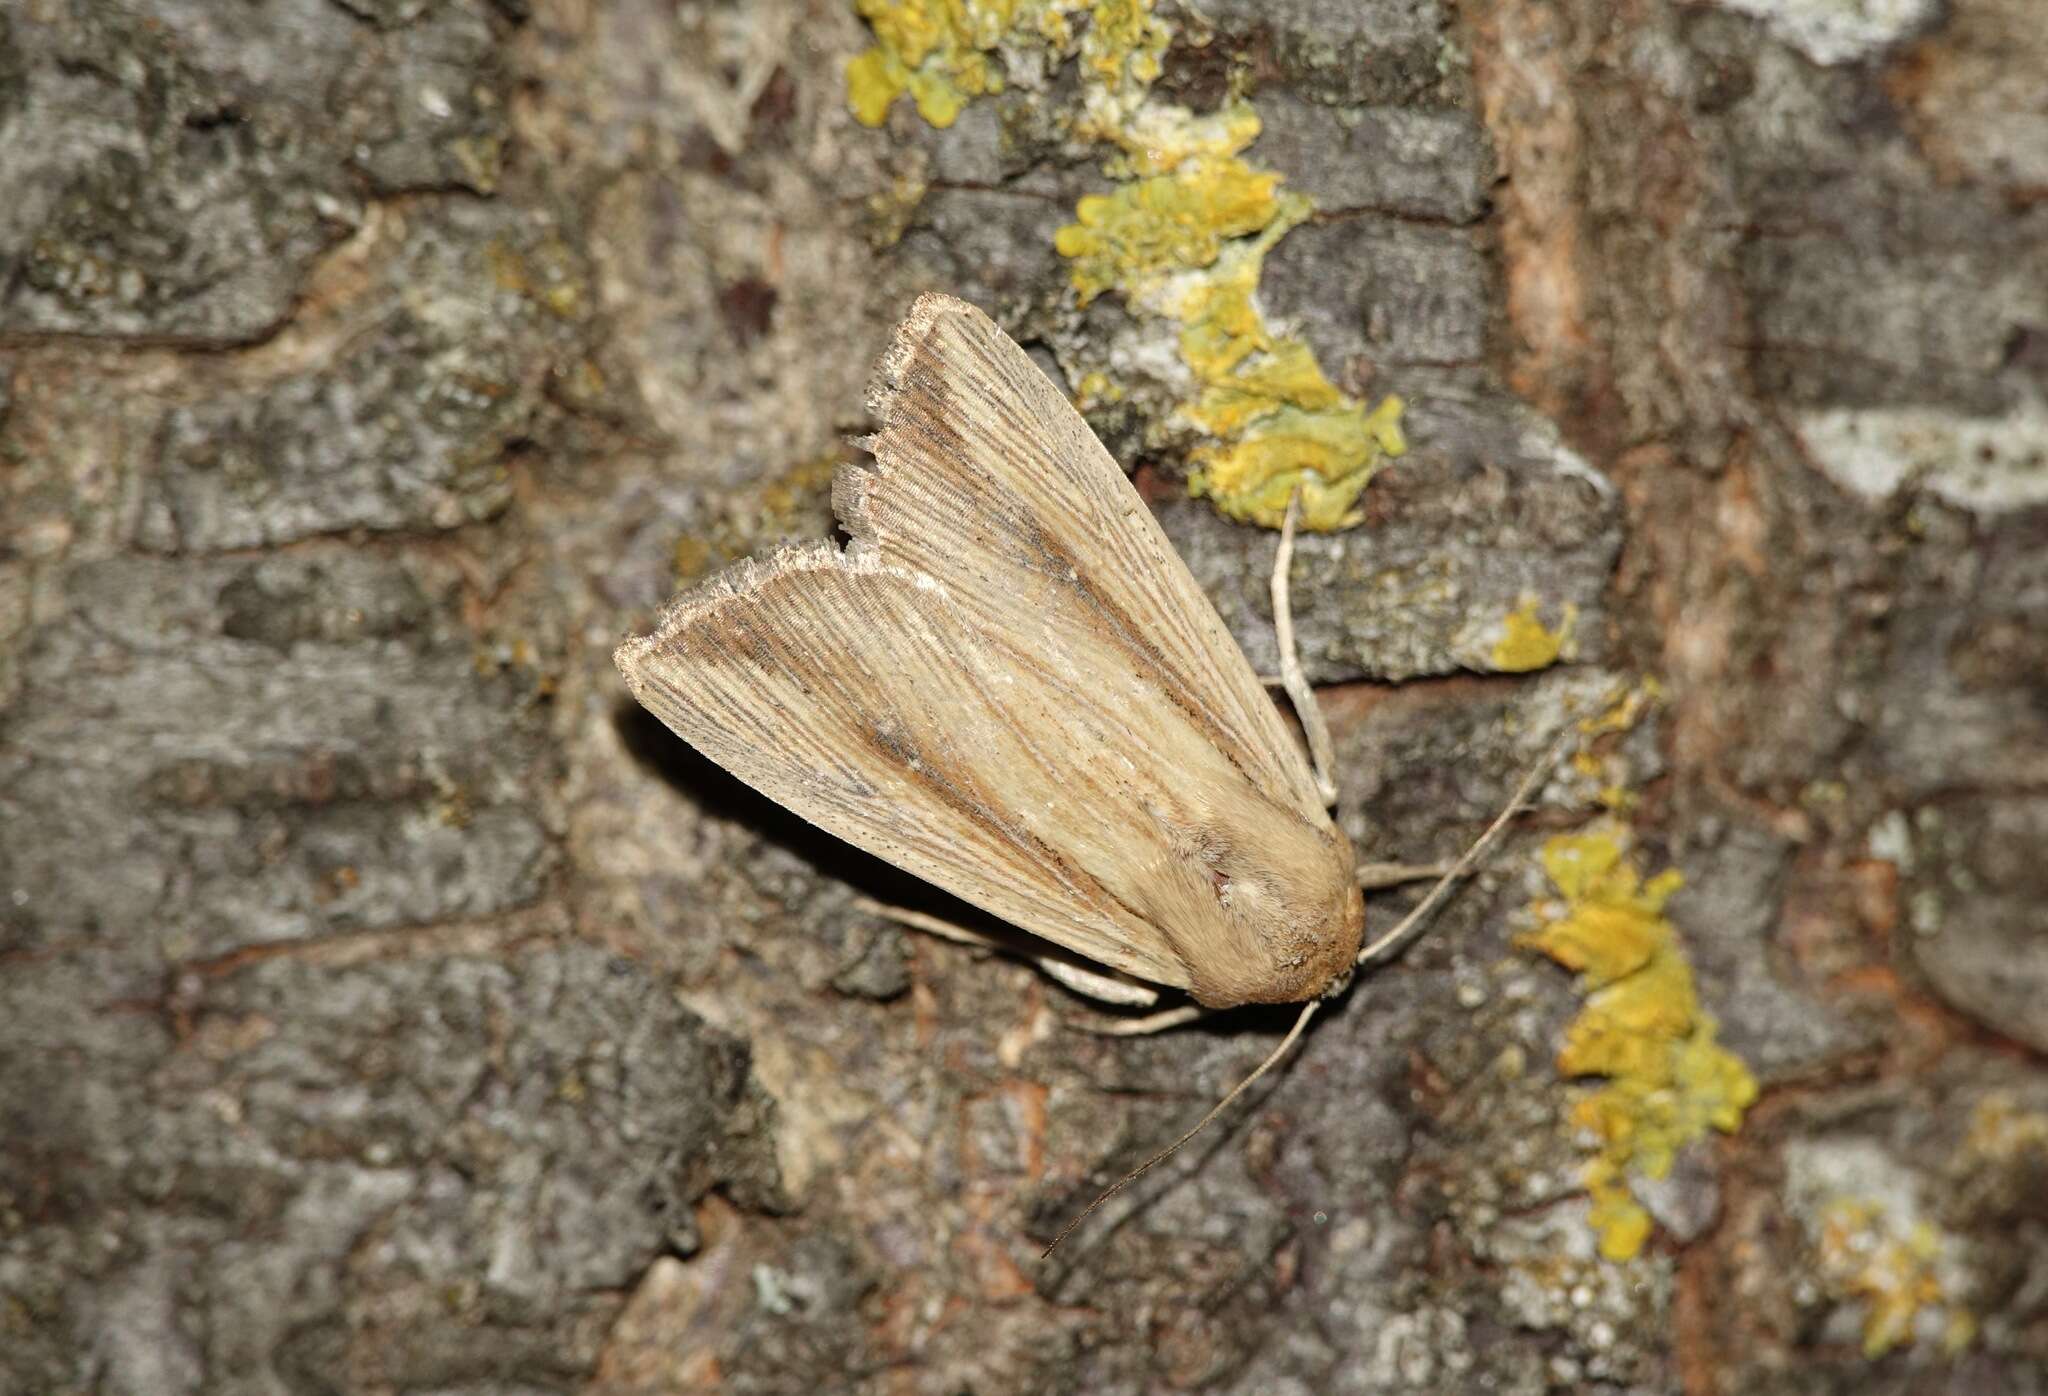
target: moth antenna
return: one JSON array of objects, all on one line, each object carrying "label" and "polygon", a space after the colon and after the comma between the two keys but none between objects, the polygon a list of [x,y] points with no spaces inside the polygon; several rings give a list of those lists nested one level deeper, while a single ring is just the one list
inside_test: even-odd
[{"label": "moth antenna", "polygon": [[1535,764],[1528,770],[1503,809],[1481,836],[1453,863],[1422,901],[1388,932],[1360,950],[1353,964],[1361,966],[1397,950],[1439,905],[1452,887],[1472,870],[1559,762],[1576,725],[1568,721]]},{"label": "moth antenna", "polygon": [[1217,1118],[1241,1095],[1280,1060],[1299,1038],[1322,1000],[1311,1000],[1306,1003],[1289,1032],[1263,1062],[1240,1082],[1195,1125],[1173,1143],[1127,1174],[1101,1194],[1063,1228],[1041,1254],[1041,1260],[1046,1258],[1095,1211],[1137,1179],[1179,1150]]},{"label": "moth antenna", "polygon": [[1325,807],[1333,806],[1339,796],[1334,782],[1335,754],[1330,732],[1312,688],[1301,665],[1294,635],[1290,595],[1290,578],[1296,528],[1301,506],[1301,487],[1297,484],[1290,494],[1283,521],[1270,584],[1280,668],[1279,679],[1301,723],[1310,753],[1315,783]]}]

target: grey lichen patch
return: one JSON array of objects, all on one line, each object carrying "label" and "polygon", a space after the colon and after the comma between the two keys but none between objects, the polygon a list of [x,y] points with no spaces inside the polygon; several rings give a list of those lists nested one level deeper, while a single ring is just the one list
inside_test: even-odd
[{"label": "grey lichen patch", "polygon": [[1260,92],[1257,107],[1263,127],[1255,150],[1261,165],[1281,172],[1290,189],[1309,195],[1325,212],[1377,212],[1457,224],[1471,223],[1482,214],[1494,172],[1492,151],[1479,121],[1468,111],[1390,106],[1342,107],[1307,101],[1284,91]]},{"label": "grey lichen patch", "polygon": [[[1533,666],[1507,663],[1497,641],[1500,624],[1534,599],[1545,623],[1556,628],[1572,613],[1571,656],[1596,663],[1602,655],[1606,585],[1621,541],[1619,503],[1611,487],[1557,439],[1538,417],[1505,395],[1446,375],[1417,376],[1407,422],[1414,449],[1375,478],[1363,526],[1341,535],[1305,535],[1297,541],[1292,598],[1304,666],[1318,683],[1365,677],[1388,679]],[[1163,525],[1260,672],[1273,673],[1277,663],[1266,585],[1274,546],[1272,535],[1230,525],[1191,505],[1169,501],[1158,510]]]},{"label": "grey lichen patch", "polygon": [[[1490,821],[1554,733],[1607,712],[1627,686],[1619,674],[1588,666],[1570,666],[1525,681],[1456,679],[1331,697],[1326,704],[1336,749],[1340,816],[1365,862],[1426,863],[1454,856]],[[1655,721],[1645,721],[1633,730],[1603,737],[1614,759],[1558,768],[1537,794],[1543,804],[1589,814],[1598,810],[1617,769],[1626,770],[1631,783],[1648,783],[1664,771]],[[1369,920],[1376,923],[1389,913],[1369,905]]]},{"label": "grey lichen patch", "polygon": [[141,478],[137,541],[153,552],[207,552],[278,543],[350,529],[426,531],[451,528],[492,516],[511,499],[508,450],[539,432],[551,381],[579,364],[589,297],[588,272],[549,219],[507,209],[458,203],[401,223],[370,287],[329,310],[343,328],[326,332],[333,352],[269,356],[220,365],[216,380],[188,392],[135,447],[130,465]]},{"label": "grey lichen patch", "polygon": [[1876,1030],[1866,1021],[1856,1021],[1803,982],[1787,980],[1773,950],[1794,852],[1786,839],[1747,823],[1716,823],[1696,831],[1673,851],[1672,864],[1684,870],[1685,884],[1673,895],[1668,912],[1682,935],[1704,1005],[1719,1025],[1719,1039],[1765,1082],[1811,1073],[1851,1052],[1876,1046]]},{"label": "grey lichen patch", "polygon": [[2048,92],[2037,79],[2048,67],[2048,35],[2031,0],[1980,0],[1950,8],[1942,25],[1903,55],[1893,90],[1906,109],[1907,124],[1919,146],[1942,173],[2000,188],[2016,199],[2027,199],[2048,187]]},{"label": "grey lichen patch", "polygon": [[78,566],[61,580],[61,613],[29,637],[14,702],[0,717],[0,950],[79,941],[125,945],[141,964],[183,960],[256,945],[490,915],[534,902],[555,859],[541,797],[548,774],[543,711],[517,677],[478,675],[472,635],[451,614],[458,579],[442,569],[355,552],[299,553],[284,558],[188,565],[122,559]]},{"label": "grey lichen patch", "polygon": [[[1818,1381],[1830,1370],[1846,1382],[1881,1356],[1893,1370],[1914,1374],[1900,1389],[1920,1387],[1963,1360],[1984,1390],[2026,1390],[2044,1355],[2038,1334],[2043,1305],[2019,1277],[2032,1269],[2042,1222],[2036,1200],[2048,1154],[2048,1100],[2037,1082],[1982,1060],[1954,1059],[1921,1081],[1868,1088],[1852,1101],[1805,1103],[1791,1121],[1779,1191],[1745,1205],[1731,1234],[1731,1282],[1754,1285],[1760,1311],[1779,1316],[1757,1336],[1731,1380],[1799,1358]],[[1781,1233],[1788,1218],[1798,1225],[1799,1249],[1780,1252],[1768,1272],[1745,1250],[1764,1229]]]},{"label": "grey lichen patch", "polygon": [[[1966,1371],[1973,1390],[2028,1390],[2048,1356],[2039,1336],[2044,1307],[2034,1283],[2043,1228],[2040,1181],[2048,1167],[2048,1092],[2013,1060],[1958,1052],[1918,1079],[1875,1084],[1845,1095],[1801,1101],[1775,1126],[1786,1138],[1771,1189],[1744,1196],[1723,1232],[1717,1284],[1740,1287],[1758,1317],[1726,1376],[1744,1384],[1797,1363],[1810,1389],[1864,1389],[1876,1358],[1900,1375],[1897,1390],[1917,1389]],[[1789,1219],[1798,1229],[1799,1246],[1762,1247],[1763,1238],[1781,1233]],[[1725,1341],[1736,1313],[1715,1315],[1711,1340]]]},{"label": "grey lichen patch", "polygon": [[508,92],[501,47],[504,19],[478,0],[474,3],[442,3],[404,20],[402,29],[385,20],[386,33],[359,44],[349,68],[337,77],[333,99],[344,118],[340,134],[348,161],[382,191],[454,188],[489,194],[499,185],[509,135]]},{"label": "grey lichen patch", "polygon": [[1400,104],[1424,107],[1453,104],[1464,88],[1464,74],[1452,51],[1449,16],[1437,0],[1200,0],[1199,12],[1213,23],[1221,41],[1261,52],[1291,90],[1319,101],[1350,104]]},{"label": "grey lichen patch", "polygon": [[[1406,365],[1448,366],[1476,364],[1484,355],[1494,293],[1492,273],[1472,233],[1460,229],[1414,225],[1394,218],[1360,215],[1298,228],[1269,256],[1261,296],[1278,319],[1296,326],[1322,363],[1391,369]],[[1400,391],[1397,376],[1373,380],[1374,391]],[[1419,437],[1413,419],[1403,419],[1411,437]]]},{"label": "grey lichen patch", "polygon": [[361,191],[352,164],[382,190],[457,186],[483,191],[496,184],[506,128],[497,48],[502,20],[468,4],[448,5],[411,27],[383,34],[326,0],[282,0],[264,7],[163,0],[143,20],[102,4],[56,3],[0,32],[0,51],[12,51],[19,100],[0,105],[0,184],[12,192],[0,220],[0,330],[212,343],[255,340],[283,322],[314,259],[359,224]]},{"label": "grey lichen patch", "polygon": [[[1647,1336],[1664,1331],[1671,1312],[1674,1268],[1668,1256],[1649,1254],[1618,1263],[1600,1256],[1578,1180],[1583,1154],[1567,1122],[1568,1096],[1557,1087],[1548,1059],[1560,1027],[1556,983],[1499,954],[1491,935],[1467,924],[1452,957],[1466,967],[1476,1006],[1446,1018],[1428,1033],[1415,1055],[1425,1066],[1417,1094],[1430,1102],[1431,1119],[1416,1141],[1411,1186],[1456,1241],[1458,1260],[1447,1275],[1439,1271],[1440,1302],[1471,1324],[1493,1325],[1547,1335],[1546,1344],[1485,1344],[1468,1353],[1462,1389],[1574,1389],[1594,1381],[1629,1386],[1656,1382],[1665,1362],[1661,1343]],[[1719,1195],[1713,1172],[1702,1169],[1684,1178],[1684,1192],[1666,1199],[1667,1209],[1711,1216]]]},{"label": "grey lichen patch", "polygon": [[781,1203],[771,1149],[772,1105],[752,1081],[744,1047],[709,1030],[635,965],[571,944],[499,957],[424,957],[339,968],[286,958],[174,986],[166,1017],[152,1015],[117,958],[82,955],[40,959],[0,979],[0,1053],[22,1066],[0,1078],[0,1110],[15,1124],[0,1141],[0,1313],[31,1320],[0,1346],[0,1384],[11,1390],[70,1390],[89,1364],[98,1389],[125,1396],[194,1392],[410,1389],[564,1390],[587,1376],[624,1292],[659,1253],[697,1246],[690,1205],[714,1186],[749,1208]]},{"label": "grey lichen patch", "polygon": [[[1487,1229],[1481,1253],[1499,1269],[1498,1301],[1504,1318],[1519,1328],[1553,1335],[1563,1347],[1541,1364],[1541,1374],[1552,1388],[1574,1389],[1593,1383],[1632,1386],[1661,1374],[1663,1356],[1659,1345],[1642,1338],[1667,1324],[1673,1293],[1673,1265],[1668,1257],[1645,1256],[1617,1265],[1598,1256],[1582,1202],[1574,1200],[1526,1216],[1502,1218]],[[1531,1355],[1519,1355],[1523,1379],[1536,1375]]]},{"label": "grey lichen patch", "polygon": [[1053,235],[1070,216],[1069,208],[1052,199],[1035,194],[965,189],[927,193],[903,238],[903,259],[929,282],[993,310],[1020,308],[1060,283],[1060,259],[1053,248]]},{"label": "grey lichen patch", "polygon": [[1752,62],[1753,84],[1729,110],[1725,139],[1746,153],[1730,177],[1755,229],[1736,249],[1736,269],[1750,323],[1751,359],[1764,391],[1789,406],[1874,411],[1873,428],[1881,429],[1887,413],[1917,405],[1962,417],[2000,417],[2040,389],[2032,369],[2011,351],[2020,338],[2048,320],[2048,250],[2035,219],[2009,217],[1995,191],[1941,182],[1912,155],[1910,143],[1891,121],[1859,120],[1869,100],[1857,73],[1816,68],[1782,51],[1766,50]]},{"label": "grey lichen patch", "polygon": [[1903,885],[1906,912],[1900,938],[1912,963],[1942,998],[1987,1027],[2040,1051],[2048,1051],[2048,926],[2042,911],[2048,904],[2048,870],[2039,854],[2048,846],[2048,797],[2015,794],[1923,807],[1912,822],[1911,859]]},{"label": "grey lichen patch", "polygon": [[1866,1356],[1879,1356],[1902,1344],[1940,1349],[1947,1324],[1946,1302],[1961,1289],[1966,1275],[1956,1241],[1938,1229],[1926,1178],[1878,1137],[1847,1132],[1791,1141],[1784,1158],[1787,1209],[1804,1224],[1813,1268],[1813,1281],[1827,1301],[1821,1337],[1838,1345],[1863,1347]]},{"label": "grey lichen patch", "polygon": [[2038,700],[2048,680],[2048,554],[2038,513],[2013,515],[2005,528],[1987,529],[1936,504],[1914,510],[1906,537],[1894,541],[1884,628],[1865,641],[1864,684],[1850,700],[1852,713],[1869,724],[1868,765],[1910,803],[1976,789],[2025,789],[2048,784],[2048,712]]}]

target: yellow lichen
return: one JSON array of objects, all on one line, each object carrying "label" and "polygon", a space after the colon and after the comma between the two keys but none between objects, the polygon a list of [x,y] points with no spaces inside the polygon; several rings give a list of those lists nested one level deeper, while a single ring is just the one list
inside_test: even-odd
[{"label": "yellow lichen", "polygon": [[1171,28],[1152,12],[1152,0],[1094,0],[1089,7],[1090,23],[1082,44],[1082,60],[1096,87],[1111,91],[1141,91],[1149,87],[1161,73],[1161,59],[1171,39]]},{"label": "yellow lichen", "polygon": [[[1612,743],[1604,750],[1591,739],[1632,730],[1663,698],[1663,689],[1654,677],[1646,676],[1636,683],[1617,683],[1608,695],[1606,708],[1576,724],[1585,739],[1569,761],[1571,772],[1592,787],[1595,802],[1613,813],[1625,813],[1640,801],[1631,783],[1635,777],[1627,747]],[[1575,608],[1567,607],[1565,630],[1576,618]]]},{"label": "yellow lichen", "polygon": [[[525,681],[528,698],[539,701],[551,700],[559,688],[560,674],[545,661],[538,647],[523,634],[484,640],[471,652],[474,671],[480,679],[506,676]],[[442,776],[437,775],[432,777],[443,802],[437,812],[452,827],[463,827],[469,820],[469,800],[467,794]]]},{"label": "yellow lichen", "polygon": [[[1121,181],[1110,193],[1085,196],[1054,240],[1082,304],[1113,290],[1138,312],[1171,325],[1194,392],[1171,416],[1201,438],[1190,446],[1191,490],[1233,517],[1278,527],[1291,494],[1302,492],[1304,526],[1327,531],[1356,523],[1358,495],[1381,462],[1404,451],[1398,397],[1369,408],[1341,393],[1325,376],[1305,343],[1272,333],[1254,301],[1265,254],[1281,236],[1312,214],[1309,199],[1282,191],[1280,176],[1241,159],[1261,129],[1251,105],[1234,99],[1206,116],[1149,96],[1173,31],[1144,0],[858,0],[877,42],[848,67],[849,98],[859,120],[878,125],[897,96],[908,92],[931,124],[949,125],[967,99],[1002,87],[992,56],[1004,44],[1038,43],[1080,64],[1083,100],[1071,128],[1076,138],[1108,147],[1107,171]],[[1078,37],[1070,16],[1086,11]]]},{"label": "yellow lichen", "polygon": [[485,256],[494,284],[501,290],[517,294],[567,320],[576,319],[584,305],[586,289],[568,243],[552,235],[523,250],[506,239],[495,239],[485,247]]},{"label": "yellow lichen", "polygon": [[877,251],[885,250],[899,242],[910,228],[929,189],[929,182],[920,168],[897,173],[887,186],[869,195],[866,201],[868,243]]},{"label": "yellow lichen", "polygon": [[1645,882],[1626,856],[1620,827],[1608,825],[1582,834],[1556,836],[1544,846],[1542,863],[1562,902],[1542,909],[1544,924],[1524,942],[1580,974],[1588,998],[1557,1057],[1558,1069],[1567,1077],[1604,1077],[1606,1082],[1577,1100],[1571,1119],[1600,1142],[1583,1172],[1602,1255],[1616,1261],[1633,1258],[1649,1235],[1650,1217],[1628,1188],[1628,1176],[1666,1177],[1680,1148],[1714,1130],[1733,1132],[1756,1093],[1756,1083],[1741,1061],[1716,1043],[1717,1024],[1700,1007],[1689,966],[1663,908],[1683,879],[1670,869]]},{"label": "yellow lichen", "polygon": [[1633,729],[1647,710],[1661,702],[1665,695],[1663,685],[1653,676],[1645,676],[1638,684],[1618,686],[1609,705],[1603,712],[1579,721],[1579,731],[1589,738]]},{"label": "yellow lichen", "polygon": [[1257,115],[1247,102],[1234,102],[1208,115],[1197,115],[1184,107],[1172,104],[1099,97],[1088,105],[1078,132],[1086,138],[1109,144],[1121,152],[1109,160],[1110,173],[1127,177],[1144,177],[1173,171],[1192,158],[1240,153],[1253,142],[1261,129]]},{"label": "yellow lichen", "polygon": [[1973,1112],[1970,1129],[1964,1140],[1963,1157],[1974,1163],[2012,1164],[2024,1155],[2037,1154],[2048,1161],[2048,1114],[2022,1110],[2008,1092],[1992,1092],[1980,1100]]},{"label": "yellow lichen", "polygon": [[1090,371],[1081,375],[1075,386],[1076,403],[1085,410],[1091,407],[1114,404],[1122,401],[1125,395],[1123,389],[1106,374],[1099,371]]},{"label": "yellow lichen", "polygon": [[1599,787],[1594,794],[1594,800],[1600,807],[1617,814],[1623,814],[1634,809],[1640,802],[1640,798],[1636,792],[1618,784],[1609,784]]},{"label": "yellow lichen", "polygon": [[429,776],[435,788],[434,816],[439,823],[448,828],[456,830],[466,829],[474,821],[474,806],[468,791],[443,773],[434,772]]},{"label": "yellow lichen", "polygon": [[[1831,1201],[1821,1213],[1817,1255],[1822,1274],[1834,1294],[1863,1301],[1867,1307],[1862,1336],[1863,1355],[1873,1359],[1912,1341],[1921,1310],[1942,1305],[1945,1297],[1937,1270],[1942,1241],[1934,1226],[1923,1220],[1902,1229],[1880,1202],[1846,1197]],[[1966,1317],[1957,1313],[1948,1323],[1944,1340],[1952,1350],[1967,1345],[1975,1330]]]},{"label": "yellow lichen", "polygon": [[858,121],[879,127],[896,98],[908,93],[925,121],[938,128],[949,127],[972,97],[1002,91],[1004,81],[997,53],[1001,44],[1070,35],[1064,14],[1079,7],[1082,0],[855,0],[855,6],[875,35],[875,44],[851,61],[846,68],[849,103]]},{"label": "yellow lichen", "polygon": [[1191,451],[1191,493],[1208,497],[1228,516],[1277,527],[1294,490],[1302,491],[1304,527],[1325,532],[1357,522],[1355,500],[1383,461],[1407,449],[1400,427],[1401,399],[1390,396],[1371,409],[1341,393],[1324,375],[1304,343],[1272,335],[1253,301],[1266,251],[1308,212],[1307,201],[1282,195],[1260,236],[1228,245],[1209,275],[1189,279],[1172,305],[1181,325],[1180,354],[1197,383],[1197,393],[1178,415],[1215,441]]},{"label": "yellow lichen", "polygon": [[1539,614],[1539,600],[1533,596],[1525,596],[1518,607],[1503,618],[1500,635],[1492,649],[1490,657],[1493,667],[1500,672],[1528,672],[1548,667],[1557,661],[1570,641],[1577,617],[1576,606],[1567,602],[1559,626],[1554,631],[1543,624]]},{"label": "yellow lichen", "polygon": [[1291,494],[1302,492],[1304,527],[1323,532],[1358,522],[1355,500],[1384,459],[1405,452],[1397,396],[1370,409],[1340,392],[1323,373],[1304,342],[1272,334],[1254,300],[1267,251],[1312,212],[1310,200],[1281,191],[1279,175],[1254,169],[1237,154],[1258,134],[1257,116],[1241,103],[1215,118],[1194,118],[1180,108],[1147,107],[1137,138],[1120,144],[1140,167],[1168,169],[1080,203],[1077,218],[1056,236],[1056,248],[1072,261],[1071,281],[1083,303],[1108,290],[1120,291],[1131,305],[1177,323],[1180,355],[1196,390],[1175,416],[1210,439],[1190,452],[1190,491],[1231,517],[1278,527]]},{"label": "yellow lichen", "polygon": [[1076,222],[1059,229],[1054,247],[1072,262],[1070,279],[1084,305],[1106,290],[1143,287],[1173,272],[1210,266],[1217,260],[1226,239],[1260,231],[1276,216],[1278,175],[1257,173],[1233,157],[1208,155],[1184,162],[1175,171],[1122,185],[1111,194],[1084,196],[1076,207]]}]

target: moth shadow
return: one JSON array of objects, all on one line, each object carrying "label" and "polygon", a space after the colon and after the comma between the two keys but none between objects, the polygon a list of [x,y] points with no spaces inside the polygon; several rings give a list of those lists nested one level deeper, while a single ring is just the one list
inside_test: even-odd
[{"label": "moth shadow", "polygon": [[614,711],[614,726],[634,762],[654,774],[710,815],[744,826],[769,843],[798,858],[821,873],[844,882],[875,900],[921,906],[942,893],[914,876],[834,836],[746,785],[673,734],[645,709],[629,701]]},{"label": "moth shadow", "polygon": [[[1055,945],[991,918],[987,913],[817,827],[746,785],[675,736],[645,709],[628,702],[614,712],[615,727],[631,758],[711,815],[743,826],[817,870],[876,900],[912,908],[1009,942],[1020,954],[1046,955],[1088,964]],[[1133,1185],[1126,1208],[1095,1232],[1075,1236],[1059,1253],[1063,1259],[1040,1278],[1039,1291],[1051,1297],[1065,1292],[1075,1276],[1092,1271],[1103,1253],[1173,1190],[1194,1184],[1218,1152],[1233,1145],[1305,1055],[1320,1022],[1310,1026],[1308,1037],[1251,1095],[1172,1161]],[[1169,1038],[1192,1033],[1228,1038],[1250,1033],[1276,1036],[1286,1030],[1299,1010],[1293,1005],[1249,1005],[1201,1019],[1160,1039],[1126,1040],[1127,1049],[1163,1051]],[[1048,1241],[1060,1223],[1093,1195],[1084,1187],[1041,1197],[1027,1223],[1028,1232]],[[1073,1001],[1103,1018],[1150,1011],[1121,1008],[1076,994]],[[1117,1162],[1133,1165],[1152,1150],[1134,1145]]]},{"label": "moth shadow", "polygon": [[[825,876],[841,881],[873,901],[911,909],[973,931],[1020,957],[1058,960],[1100,973],[1102,968],[1057,945],[1001,921],[980,908],[829,833],[742,782],[679,739],[641,706],[627,701],[615,710],[612,720],[631,758],[711,815],[742,825]],[[1147,1011],[1117,1006],[1075,993],[1074,1001],[1107,1018]]]}]

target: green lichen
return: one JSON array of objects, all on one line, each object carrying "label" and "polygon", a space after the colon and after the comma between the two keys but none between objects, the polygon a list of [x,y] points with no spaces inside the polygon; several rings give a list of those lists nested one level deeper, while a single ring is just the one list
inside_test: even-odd
[{"label": "green lichen", "polygon": [[878,125],[897,96],[909,93],[928,122],[947,126],[972,96],[1000,90],[1003,78],[991,58],[1004,45],[1038,44],[1079,63],[1084,95],[1071,127],[1077,139],[1107,147],[1106,169],[1121,182],[1111,193],[1085,196],[1055,240],[1081,303],[1114,291],[1137,313],[1169,325],[1193,390],[1171,419],[1192,433],[1190,489],[1232,517],[1278,527],[1291,495],[1302,494],[1304,527],[1330,531],[1359,521],[1356,500],[1377,467],[1405,450],[1398,397],[1368,408],[1331,384],[1303,342],[1271,332],[1254,299],[1266,252],[1314,211],[1312,203],[1242,157],[1261,129],[1251,105],[1236,100],[1205,116],[1150,97],[1172,31],[1146,0],[856,0],[877,41],[848,68],[849,98],[859,120]]},{"label": "green lichen", "polygon": [[1645,882],[1626,857],[1620,825],[1608,825],[1580,834],[1555,836],[1543,848],[1542,863],[1562,901],[1542,909],[1544,924],[1524,942],[1578,973],[1588,996],[1557,1057],[1558,1069],[1567,1077],[1602,1077],[1605,1083],[1577,1099],[1571,1120],[1600,1141],[1582,1176],[1592,1200],[1591,1220],[1603,1255],[1618,1262],[1636,1256],[1649,1234],[1652,1220],[1628,1187],[1630,1174],[1664,1178],[1681,1148],[1713,1130],[1733,1133],[1757,1092],[1756,1082],[1741,1061],[1716,1043],[1716,1025],[1699,1004],[1691,971],[1664,907],[1683,879],[1674,869]]}]

